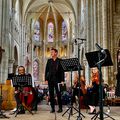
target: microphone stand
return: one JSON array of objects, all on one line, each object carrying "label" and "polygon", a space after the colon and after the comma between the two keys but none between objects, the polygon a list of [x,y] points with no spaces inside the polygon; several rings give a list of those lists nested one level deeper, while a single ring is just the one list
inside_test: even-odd
[{"label": "microphone stand", "polygon": [[[102,78],[102,73],[101,69],[103,64],[105,61],[107,57],[107,53],[104,51],[105,52],[100,51],[103,49],[96,43],[96,47],[97,46],[99,50],[98,55],[98,61],[95,65],[95,67],[96,65],[99,71],[99,83],[100,81],[99,86],[99,100],[100,104],[99,107],[99,111],[90,119],[93,120],[93,119],[96,120],[98,116],[99,115],[100,115],[99,119],[102,120],[104,120],[104,116],[102,115],[106,115],[107,116],[106,119],[108,117],[112,119],[112,120],[116,120],[109,115],[103,112],[103,91]],[[101,61],[101,54],[104,54],[105,55],[103,59]]]},{"label": "microphone stand", "polygon": [[[77,117],[77,120],[82,120],[82,117],[86,118],[85,117],[81,112],[80,107],[80,93],[81,95],[80,90],[80,75],[81,77],[80,69],[80,65],[78,64],[78,79],[79,91],[78,95],[79,105],[79,113]],[[84,43],[83,42],[85,39],[80,39],[82,42],[80,43],[78,43],[78,63],[80,61],[80,45]],[[79,40],[78,37],[77,39]]]}]

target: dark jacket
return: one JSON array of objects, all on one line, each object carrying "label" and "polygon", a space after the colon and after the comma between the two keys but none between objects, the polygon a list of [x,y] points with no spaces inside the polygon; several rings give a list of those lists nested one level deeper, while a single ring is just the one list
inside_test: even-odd
[{"label": "dark jacket", "polygon": [[115,94],[116,96],[120,96],[120,72],[118,72],[116,76],[117,81],[116,86]]},{"label": "dark jacket", "polygon": [[[60,62],[62,60],[59,58],[57,58],[56,61],[57,62],[55,75],[56,81],[59,83],[63,81],[64,81],[64,71]],[[51,81],[52,77],[52,73],[51,72],[53,67],[52,63],[53,59],[48,59],[46,66],[45,73],[45,81],[46,79],[49,83]]]}]

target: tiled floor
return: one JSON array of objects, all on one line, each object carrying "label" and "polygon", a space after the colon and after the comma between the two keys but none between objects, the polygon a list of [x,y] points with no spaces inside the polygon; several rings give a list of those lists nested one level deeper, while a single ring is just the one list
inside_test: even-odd
[{"label": "tiled floor", "polygon": [[[10,117],[9,120],[68,120],[68,113],[66,113],[62,118],[62,115],[67,108],[64,106],[64,110],[63,113],[55,113],[57,114],[53,113],[50,113],[49,109],[50,111],[50,109],[48,105],[39,105],[39,109],[36,114],[35,112],[34,115],[32,115],[28,112],[26,110],[26,114],[19,115],[19,113],[16,118],[15,115],[10,115],[8,114],[12,111],[5,111],[4,115],[5,113],[5,115]],[[108,114],[111,116],[116,120],[120,120],[120,108],[119,106],[117,107],[111,107],[111,112]],[[91,119],[93,115],[89,115],[88,112],[87,114],[85,109],[83,109],[82,108],[81,113],[84,114],[85,118],[82,117],[82,120],[91,120]],[[78,114],[74,114],[73,116],[70,116],[70,120],[77,120],[77,118]],[[107,112],[107,107],[104,107],[104,112]],[[105,120],[112,120],[109,118],[105,118]],[[2,120],[4,119],[2,118],[0,118]],[[97,110],[99,109],[98,107]]]}]

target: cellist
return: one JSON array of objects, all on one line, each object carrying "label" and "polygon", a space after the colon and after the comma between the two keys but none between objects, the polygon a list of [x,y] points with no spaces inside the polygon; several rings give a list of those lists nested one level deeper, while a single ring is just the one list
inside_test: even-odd
[{"label": "cellist", "polygon": [[[17,105],[17,110],[18,108],[21,104],[22,100],[20,98],[20,88],[19,87],[15,87],[15,98]],[[25,70],[24,66],[19,66],[18,69],[18,75],[25,75]],[[19,113],[20,114],[24,114],[25,112],[24,108],[21,106]]]},{"label": "cellist", "polygon": [[[23,102],[27,107],[33,107],[29,105],[33,105],[32,104],[35,92],[34,94],[33,91],[34,90],[33,87],[23,87],[21,92],[21,88],[19,87],[15,87],[15,97],[17,105],[17,109]],[[25,73],[25,69],[24,66],[19,66],[18,69],[18,75],[26,75]],[[24,114],[25,112],[24,108],[22,105],[20,108],[19,114]],[[31,76],[30,74],[27,75]]]}]

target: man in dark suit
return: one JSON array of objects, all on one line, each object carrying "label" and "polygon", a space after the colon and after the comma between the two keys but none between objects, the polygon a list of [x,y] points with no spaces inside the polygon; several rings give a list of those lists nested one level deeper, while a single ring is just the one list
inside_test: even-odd
[{"label": "man in dark suit", "polygon": [[57,96],[57,97],[59,108],[57,112],[59,113],[62,112],[62,105],[61,94],[59,90],[58,89],[58,83],[62,83],[63,85],[64,79],[64,72],[60,62],[61,60],[61,59],[57,57],[58,53],[57,49],[52,48],[51,51],[51,57],[53,58],[49,59],[48,60],[46,65],[45,76],[45,80],[48,85],[49,89],[50,100],[51,108],[51,113],[55,112],[55,104],[54,93],[54,89],[55,89]]}]

